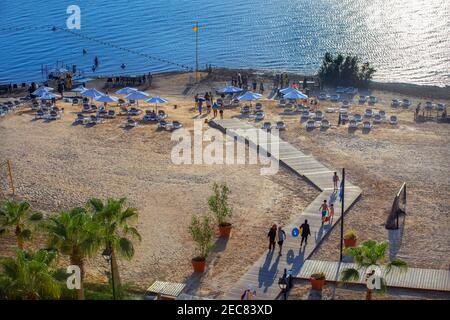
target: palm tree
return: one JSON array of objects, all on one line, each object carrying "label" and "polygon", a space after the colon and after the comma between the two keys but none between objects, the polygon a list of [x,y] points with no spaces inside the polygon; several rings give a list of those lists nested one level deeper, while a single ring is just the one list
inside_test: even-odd
[{"label": "palm tree", "polygon": [[88,206],[93,212],[93,218],[99,225],[99,232],[100,240],[103,246],[110,250],[111,256],[112,273],[114,277],[113,282],[116,287],[117,284],[119,295],[121,286],[120,276],[117,261],[118,255],[130,259],[134,256],[134,248],[132,239],[136,238],[140,241],[141,237],[136,228],[130,224],[138,218],[138,212],[136,208],[129,207],[125,208],[126,204],[126,198],[116,199],[110,198],[104,204],[100,199],[93,198],[88,201]]},{"label": "palm tree", "polygon": [[42,213],[32,213],[30,209],[31,207],[29,203],[25,201],[19,202],[12,200],[6,200],[0,208],[0,234],[4,234],[6,232],[10,230],[14,230],[14,233],[17,239],[18,248],[22,250],[25,240],[31,240],[32,232],[30,228],[32,222],[40,221],[42,218]]},{"label": "palm tree", "polygon": [[35,253],[27,253],[22,250],[17,250],[16,258],[5,258],[0,260],[0,267],[4,270],[0,275],[0,297],[8,299],[23,299],[27,300],[50,299],[59,299],[61,292],[60,284],[53,276],[50,266],[54,259],[55,255],[44,250],[40,250]]},{"label": "palm tree", "polygon": [[79,300],[84,300],[84,292],[83,283],[85,271],[84,268],[86,258],[96,253],[99,247],[99,243],[98,226],[93,220],[91,215],[87,213],[85,209],[81,208],[75,208],[68,212],[62,212],[57,216],[51,218],[45,223],[44,227],[48,235],[48,246],[55,249],[60,253],[69,256],[71,265],[77,265],[80,269],[80,289],[77,290]]},{"label": "palm tree", "polygon": [[[371,240],[367,240],[357,247],[349,248],[345,249],[345,254],[353,258],[356,264],[357,268],[347,268],[342,271],[341,276],[341,281],[345,282],[354,281],[359,281],[360,277],[359,269],[374,267],[385,267],[385,275],[389,274],[393,267],[399,268],[401,270],[406,270],[408,266],[406,262],[398,259],[388,262],[386,262],[386,256],[389,244],[389,241],[378,242]],[[384,278],[380,278],[381,286],[379,293],[384,293],[386,290],[386,282]],[[372,295],[372,290],[368,288],[366,294],[366,299],[371,301]],[[370,276],[372,274],[366,274],[366,277]]]}]

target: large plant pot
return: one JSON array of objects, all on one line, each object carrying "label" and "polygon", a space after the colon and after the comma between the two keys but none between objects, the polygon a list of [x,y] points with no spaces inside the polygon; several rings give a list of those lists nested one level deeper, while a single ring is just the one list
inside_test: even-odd
[{"label": "large plant pot", "polygon": [[195,258],[191,261],[193,266],[194,272],[204,273],[206,266],[206,260],[204,259],[199,258]]},{"label": "large plant pot", "polygon": [[226,224],[222,225],[219,225],[219,229],[220,237],[229,238],[232,229],[232,225],[230,224]]},{"label": "large plant pot", "polygon": [[312,289],[317,290],[322,290],[325,284],[325,279],[319,280],[313,279],[315,278],[310,278],[310,282],[311,282]]},{"label": "large plant pot", "polygon": [[344,245],[346,248],[355,247],[356,247],[357,241],[357,239],[344,239]]}]

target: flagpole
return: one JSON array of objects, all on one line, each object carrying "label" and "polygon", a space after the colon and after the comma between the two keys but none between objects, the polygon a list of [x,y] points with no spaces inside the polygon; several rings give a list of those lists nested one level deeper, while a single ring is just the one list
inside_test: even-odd
[{"label": "flagpole", "polygon": [[198,21],[196,21],[196,27],[195,25],[196,35],[196,73],[195,80],[196,78],[196,83],[198,83],[198,43],[199,39],[198,34],[199,34]]},{"label": "flagpole", "polygon": [[341,194],[341,225],[340,244],[340,261],[342,261],[343,257],[343,248],[344,228],[344,205],[345,185],[345,168],[343,168],[342,171],[342,178],[340,194]]}]

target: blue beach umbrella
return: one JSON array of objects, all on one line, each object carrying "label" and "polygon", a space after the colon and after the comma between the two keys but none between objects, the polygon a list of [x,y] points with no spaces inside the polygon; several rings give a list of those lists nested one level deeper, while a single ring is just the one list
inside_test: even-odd
[{"label": "blue beach umbrella", "polygon": [[121,89],[117,91],[116,90],[116,94],[123,94],[127,95],[133,92],[138,91],[138,89],[129,87],[126,87]]},{"label": "blue beach umbrella", "polygon": [[308,96],[304,94],[297,90],[294,89],[290,91],[282,96],[286,99],[295,100],[300,99],[305,100],[303,99],[308,99]]},{"label": "blue beach umbrella", "polygon": [[252,100],[258,100],[263,97],[261,96],[263,95],[249,91],[246,92],[246,93],[239,97],[237,99],[241,101],[250,101],[250,105]]},{"label": "blue beach umbrella", "polygon": [[167,103],[169,101],[166,99],[162,98],[158,96],[155,96],[149,99],[145,100],[145,102],[150,103],[155,103],[156,111],[158,107],[158,103],[163,104],[163,103]]},{"label": "blue beach umbrella", "polygon": [[95,99],[96,101],[101,102],[107,103],[112,102],[117,102],[118,100],[118,98],[113,96],[105,95],[101,95],[103,96],[97,96]]},{"label": "blue beach umbrella", "polygon": [[46,87],[42,86],[35,90],[32,94],[36,96],[42,96],[44,94],[54,90],[54,89],[50,87]]},{"label": "blue beach umbrella", "polygon": [[284,88],[279,91],[283,94],[286,94],[294,90],[297,90],[291,87],[286,87],[288,88]]},{"label": "blue beach umbrella", "polygon": [[94,88],[93,88],[85,90],[80,94],[85,97],[96,98],[96,97],[104,95],[105,94],[101,92]]},{"label": "blue beach umbrella", "polygon": [[59,96],[54,94],[50,92],[46,92],[41,95],[40,94],[40,99],[43,100],[50,100],[54,99],[59,98]]},{"label": "blue beach umbrella", "polygon": [[148,93],[140,91],[133,91],[125,97],[125,99],[130,100],[134,100],[138,102],[140,100],[145,100],[149,95]]},{"label": "blue beach umbrella", "polygon": [[223,88],[220,92],[225,93],[235,93],[242,92],[242,89],[237,87],[231,86]]}]

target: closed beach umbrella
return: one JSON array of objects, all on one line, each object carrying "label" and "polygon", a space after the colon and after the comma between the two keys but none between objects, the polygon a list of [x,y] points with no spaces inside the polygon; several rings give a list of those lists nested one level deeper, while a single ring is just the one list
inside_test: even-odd
[{"label": "closed beach umbrella", "polygon": [[126,87],[121,89],[117,91],[116,90],[116,94],[123,94],[127,95],[133,92],[138,91],[138,89],[129,87]]},{"label": "closed beach umbrella", "polygon": [[242,95],[243,96],[238,97],[238,100],[243,101],[250,101],[250,102],[254,100],[259,100],[263,96],[260,94],[249,91]]},{"label": "closed beach umbrella", "polygon": [[149,99],[145,100],[145,102],[150,103],[155,103],[156,109],[157,111],[158,103],[161,104],[166,103],[169,101],[166,99],[162,98],[158,96],[155,96]]},{"label": "closed beach umbrella", "polygon": [[139,91],[133,91],[125,97],[125,99],[130,100],[136,100],[134,101],[145,100],[147,97],[148,99],[149,94],[145,92]]},{"label": "closed beach umbrella", "polygon": [[294,100],[301,99],[303,100],[308,98],[308,96],[304,94],[297,90],[294,89],[290,91],[282,96],[286,99],[289,99]]},{"label": "closed beach umbrella", "polygon": [[231,86],[227,87],[226,87],[221,90],[222,93],[237,93],[242,91],[242,89],[237,87]]}]

